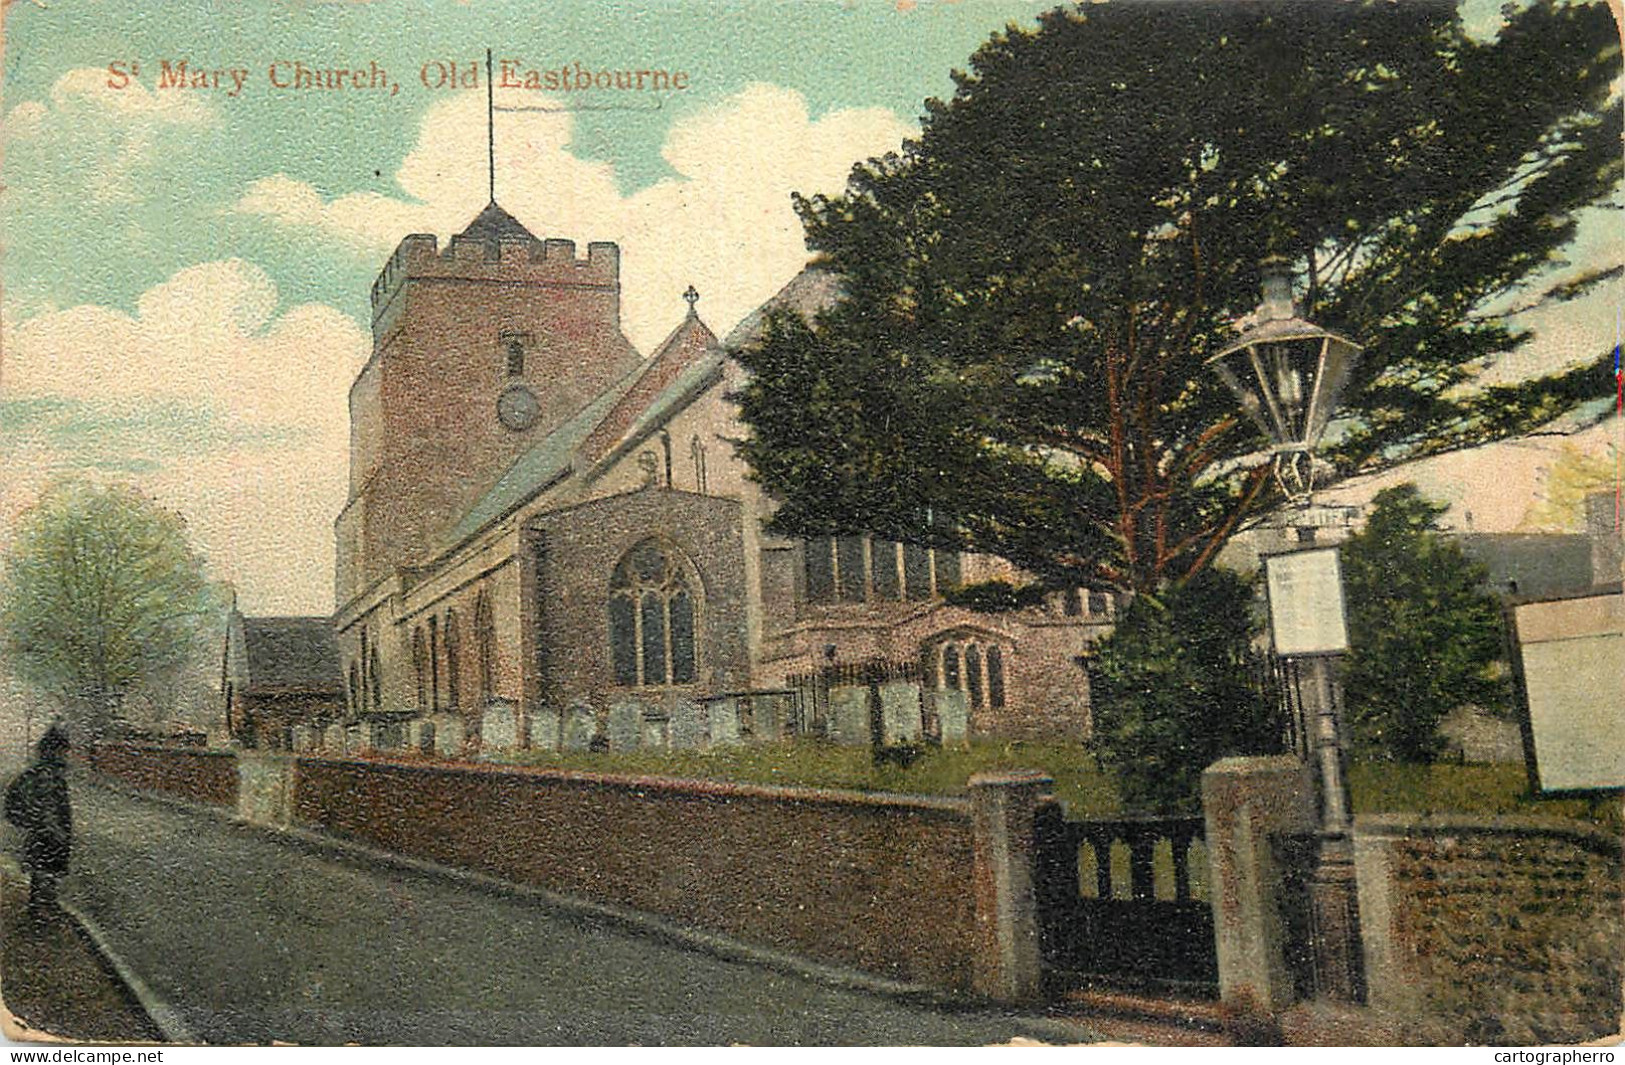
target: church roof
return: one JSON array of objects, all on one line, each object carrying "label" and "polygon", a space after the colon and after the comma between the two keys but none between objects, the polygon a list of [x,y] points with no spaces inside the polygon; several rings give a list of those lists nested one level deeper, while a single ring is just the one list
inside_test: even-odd
[{"label": "church roof", "polygon": [[336,635],[330,620],[324,617],[242,617],[247,690],[290,689],[313,692],[344,692],[344,683]]},{"label": "church roof", "polygon": [[740,322],[729,334],[724,342],[725,348],[732,352],[759,339],[767,314],[772,311],[782,309],[793,310],[810,320],[818,313],[833,305],[842,296],[839,276],[816,266],[806,266],[773,296]]},{"label": "church roof", "polygon": [[485,241],[533,241],[537,239],[525,226],[493,200],[475,217],[459,236],[463,238]]},{"label": "church roof", "polygon": [[558,428],[549,433],[515,461],[490,490],[475,503],[447,536],[445,547],[453,547],[524,503],[569,471],[574,454],[614,405],[637,380],[640,371],[635,370]]},{"label": "church roof", "polygon": [[578,454],[591,464],[614,450],[623,441],[637,438],[664,420],[700,379],[721,369],[722,353],[715,336],[692,309],[683,322],[674,330],[649,359],[517,459],[490,490],[478,500],[448,534],[444,546],[450,549],[530,500],[570,471]]},{"label": "church roof", "polygon": [[[766,312],[784,306],[809,317],[833,303],[840,296],[839,278],[829,272],[810,266],[802,270],[769,301],[739,324],[722,343],[693,309],[643,364],[521,455],[448,533],[442,546],[449,550],[524,504],[569,474],[578,456],[591,468],[603,465],[663,425],[723,376],[727,352],[757,338]],[[513,239],[530,233],[493,202],[465,232],[481,239]],[[491,236],[505,231],[509,236]]]},{"label": "church roof", "polygon": [[652,403],[666,392],[669,386],[688,370],[718,350],[716,337],[692,308],[687,316],[657,349],[638,374],[637,379],[597,426],[583,446],[583,450],[589,460],[596,461],[629,436],[650,412]]}]

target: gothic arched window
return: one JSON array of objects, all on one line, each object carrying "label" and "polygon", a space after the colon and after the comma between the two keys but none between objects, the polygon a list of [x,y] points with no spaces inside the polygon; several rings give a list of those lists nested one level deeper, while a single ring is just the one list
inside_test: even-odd
[{"label": "gothic arched window", "polygon": [[518,377],[524,375],[525,365],[525,356],[528,338],[524,334],[512,333],[503,333],[500,338],[502,347],[506,358],[506,369],[509,377]]},{"label": "gothic arched window", "polygon": [[690,683],[696,679],[696,586],[677,550],[651,538],[633,547],[617,564],[610,580],[608,612],[610,652],[615,683],[624,687]]},{"label": "gothic arched window", "polygon": [[412,643],[412,655],[416,684],[416,697],[417,707],[420,712],[425,712],[428,708],[426,682],[426,659],[427,655],[425,638],[423,629],[420,625],[414,632]]},{"label": "gothic arched window", "polygon": [[428,620],[428,671],[430,708],[434,712],[438,712],[440,708],[440,647],[438,618],[432,615]]},{"label": "gothic arched window", "polygon": [[969,707],[973,709],[991,708],[1000,709],[1006,705],[1006,690],[1005,653],[1001,645],[977,637],[963,642],[948,642],[938,645],[928,645],[922,654],[922,684],[931,688],[962,690],[966,693]]},{"label": "gothic arched window", "polygon": [[996,644],[991,644],[986,649],[987,690],[989,705],[995,708],[1003,707],[1005,702],[1003,659],[1002,649]]},{"label": "gothic arched window", "polygon": [[480,706],[488,705],[494,695],[495,649],[495,627],[488,595],[482,591],[477,599],[475,613],[475,634]]},{"label": "gothic arched window", "polygon": [[448,610],[445,616],[444,631],[444,640],[446,659],[447,708],[455,713],[461,706],[460,664],[461,643],[457,613],[453,610]]},{"label": "gothic arched window", "polygon": [[370,670],[371,692],[373,709],[377,710],[381,709],[381,674],[380,659],[377,644],[375,643],[371,646]]},{"label": "gothic arched window", "polygon": [[804,599],[810,603],[857,603],[878,601],[927,600],[945,594],[961,583],[961,564],[959,552],[863,536],[817,537],[804,541]]}]

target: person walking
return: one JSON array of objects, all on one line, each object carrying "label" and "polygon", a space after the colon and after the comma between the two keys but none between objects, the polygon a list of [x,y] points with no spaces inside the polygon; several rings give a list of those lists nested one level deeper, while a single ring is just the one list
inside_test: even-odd
[{"label": "person walking", "polygon": [[6,792],[4,807],[5,818],[23,832],[23,864],[30,877],[29,911],[40,917],[56,909],[57,881],[68,872],[72,837],[72,821],[65,762],[69,744],[67,733],[58,725],[53,725],[36,745],[36,761],[15,779]]}]

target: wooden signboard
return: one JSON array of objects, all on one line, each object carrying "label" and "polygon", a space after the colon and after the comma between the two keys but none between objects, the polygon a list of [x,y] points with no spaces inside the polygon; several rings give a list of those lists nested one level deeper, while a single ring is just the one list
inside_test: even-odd
[{"label": "wooden signboard", "polygon": [[1526,603],[1513,607],[1518,669],[1526,717],[1526,745],[1532,785],[1543,793],[1603,790],[1625,788],[1625,593],[1611,593]]}]

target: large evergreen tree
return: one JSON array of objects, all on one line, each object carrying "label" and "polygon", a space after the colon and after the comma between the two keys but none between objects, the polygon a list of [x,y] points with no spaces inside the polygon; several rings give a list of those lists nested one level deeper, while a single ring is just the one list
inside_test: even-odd
[{"label": "large evergreen tree", "polygon": [[752,375],[740,398],[753,432],[743,449],[761,483],[781,500],[777,529],[804,535],[862,529],[902,539],[931,540],[1003,556],[1055,583],[1091,583],[1144,592],[1200,571],[1242,521],[1278,503],[1258,432],[1204,365],[1258,300],[1258,263],[1270,253],[1289,257],[1303,313],[1367,346],[1328,456],[1344,476],[1523,433],[1612,390],[1611,365],[1602,351],[1543,379],[1491,387],[1480,375],[1528,337],[1509,313],[1544,300],[1572,298],[1599,278],[1565,269],[1561,258],[1585,209],[1607,202],[1620,178],[1621,109],[1608,100],[1619,66],[1618,32],[1605,3],[1533,2],[1489,41],[1467,37],[1454,7],[1437,3],[1238,3],[1087,4],[996,35],[973,55],[951,101],[928,101],[921,137],[855,169],[845,195],[797,201],[817,263],[838,275],[844,296],[813,319],[770,314],[762,339],[739,356]]}]

